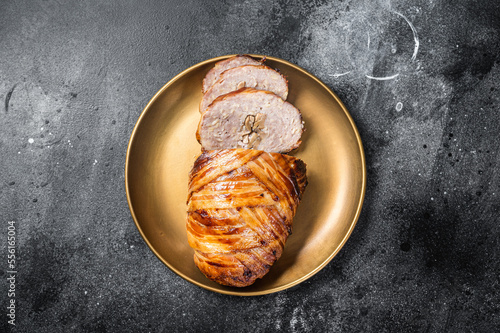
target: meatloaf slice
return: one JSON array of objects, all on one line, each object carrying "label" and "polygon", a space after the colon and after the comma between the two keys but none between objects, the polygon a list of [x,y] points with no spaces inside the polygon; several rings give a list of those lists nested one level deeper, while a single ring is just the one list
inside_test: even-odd
[{"label": "meatloaf slice", "polygon": [[303,129],[303,124],[300,111],[277,95],[268,91],[259,90],[252,88],[242,88],[242,89],[220,96],[210,105],[202,115],[198,128],[197,137],[204,150],[240,148],[262,150],[268,152],[288,152],[300,146]]},{"label": "meatloaf slice", "polygon": [[260,65],[260,62],[246,55],[237,55],[227,59],[217,62],[214,66],[206,75],[203,81],[202,92],[204,93],[218,80],[220,75],[225,71],[231,68],[237,67],[245,65]]},{"label": "meatloaf slice", "polygon": [[260,90],[264,90],[271,91],[285,100],[288,94],[288,87],[287,80],[278,72],[266,66],[260,65],[245,65],[226,70],[220,75],[220,79],[210,87],[206,93],[204,94],[200,104],[200,112],[203,113],[206,109],[217,97],[242,88],[243,87],[251,87]]}]

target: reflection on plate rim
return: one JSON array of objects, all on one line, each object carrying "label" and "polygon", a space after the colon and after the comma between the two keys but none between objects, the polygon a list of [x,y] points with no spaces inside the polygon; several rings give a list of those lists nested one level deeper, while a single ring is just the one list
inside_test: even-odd
[{"label": "reflection on plate rim", "polygon": [[252,54],[247,54],[252,57],[260,59],[264,57],[269,60],[285,64],[312,78],[315,81],[333,97],[345,114],[355,134],[359,150],[362,167],[362,187],[358,205],[352,222],[348,231],[336,249],[319,265],[313,270],[301,277],[287,284],[270,289],[252,292],[245,292],[243,287],[241,290],[221,290],[200,283],[183,274],[165,260],[162,257],[152,245],[144,233],[134,212],[131,201],[128,180],[128,170],[131,146],[140,124],[147,111],[160,95],[172,84],[187,73],[207,64],[226,59],[237,54],[215,57],[196,64],[186,69],[167,82],[151,99],[143,109],[132,131],[127,147],[125,167],[125,185],[127,201],[131,215],[138,230],[151,251],[171,270],[184,279],[198,286],[211,291],[223,294],[243,296],[256,296],[269,294],[288,289],[301,283],[313,276],[326,266],[337,254],[343,247],[354,229],[360,216],[365,195],[367,178],[366,171],[366,163],[362,141],[356,126],[351,116],[342,102],[335,93],[320,80],[316,77],[302,68],[294,64],[282,59],[274,57]]}]

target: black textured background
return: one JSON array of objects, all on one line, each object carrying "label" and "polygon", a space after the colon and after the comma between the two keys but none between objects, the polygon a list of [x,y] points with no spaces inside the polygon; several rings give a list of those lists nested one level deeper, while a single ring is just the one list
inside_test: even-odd
[{"label": "black textured background", "polygon": [[[0,0],[0,14],[0,267],[1,331],[7,331],[7,221],[16,221],[19,260],[16,290],[16,332],[384,332],[495,332],[500,326],[499,214],[500,210],[500,114],[500,3],[496,1],[449,0],[353,1],[131,1]],[[338,256],[315,276],[295,288],[267,296],[244,298],[215,294],[188,283],[165,267],[145,245],[130,216],[124,191],[124,165],[128,138],[145,104],[172,77],[192,65],[209,58],[232,53],[258,53],[283,58],[307,69],[331,87],[343,100],[359,128],[367,156],[368,186],[362,214],[353,234]],[[414,25],[420,44],[414,60],[414,36],[403,16]],[[381,77],[399,75],[391,80],[372,80],[365,75]]]}]

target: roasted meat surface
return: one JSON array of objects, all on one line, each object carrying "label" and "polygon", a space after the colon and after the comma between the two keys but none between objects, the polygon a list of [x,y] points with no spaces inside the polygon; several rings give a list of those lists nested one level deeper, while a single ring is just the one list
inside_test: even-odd
[{"label": "roasted meat surface", "polygon": [[191,171],[189,180],[187,231],[189,244],[195,250],[194,259],[196,265],[207,278],[224,285],[242,287],[253,284],[257,278],[262,278],[281,255],[286,241],[292,230],[292,220],[307,184],[305,163],[291,156],[250,149],[226,149],[205,151],[197,158]]},{"label": "roasted meat surface", "polygon": [[212,85],[203,95],[200,105],[200,113],[204,113],[210,104],[218,97],[245,87],[255,88],[255,89],[273,92],[284,100],[286,100],[288,93],[288,82],[284,76],[269,67],[262,65],[245,65],[225,70],[220,76],[219,80]]},{"label": "roasted meat surface", "polygon": [[256,60],[249,56],[245,55],[237,55],[230,58],[217,62],[213,68],[207,73],[203,81],[202,86],[202,92],[204,93],[208,91],[213,84],[219,80],[221,74],[225,71],[232,68],[241,66],[246,65],[259,65],[263,63]]}]

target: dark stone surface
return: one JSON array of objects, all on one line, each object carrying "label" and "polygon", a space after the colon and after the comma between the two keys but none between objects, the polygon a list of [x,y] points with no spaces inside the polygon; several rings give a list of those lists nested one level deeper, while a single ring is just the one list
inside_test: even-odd
[{"label": "dark stone surface", "polygon": [[[8,221],[15,221],[17,234],[16,327],[17,332],[216,332],[220,331],[355,332],[495,332],[500,326],[499,216],[500,212],[500,113],[500,3],[496,1],[284,1],[255,2],[249,1],[85,1],[0,1],[0,155],[1,276],[2,332],[12,328],[7,323],[7,249]],[[176,74],[201,60],[232,53],[259,53],[279,57],[298,64],[319,77],[342,98],[359,127],[367,156],[368,184],[362,215],[352,236],[337,257],[318,274],[293,289],[262,297],[242,298],[211,293],[184,281],[160,262],[143,242],[130,216],[124,191],[124,162],[129,137],[140,112],[156,91]],[[415,41],[413,33],[405,18],[414,25],[420,45],[413,61]],[[386,77],[399,74],[391,80],[373,80],[366,76]]]}]

